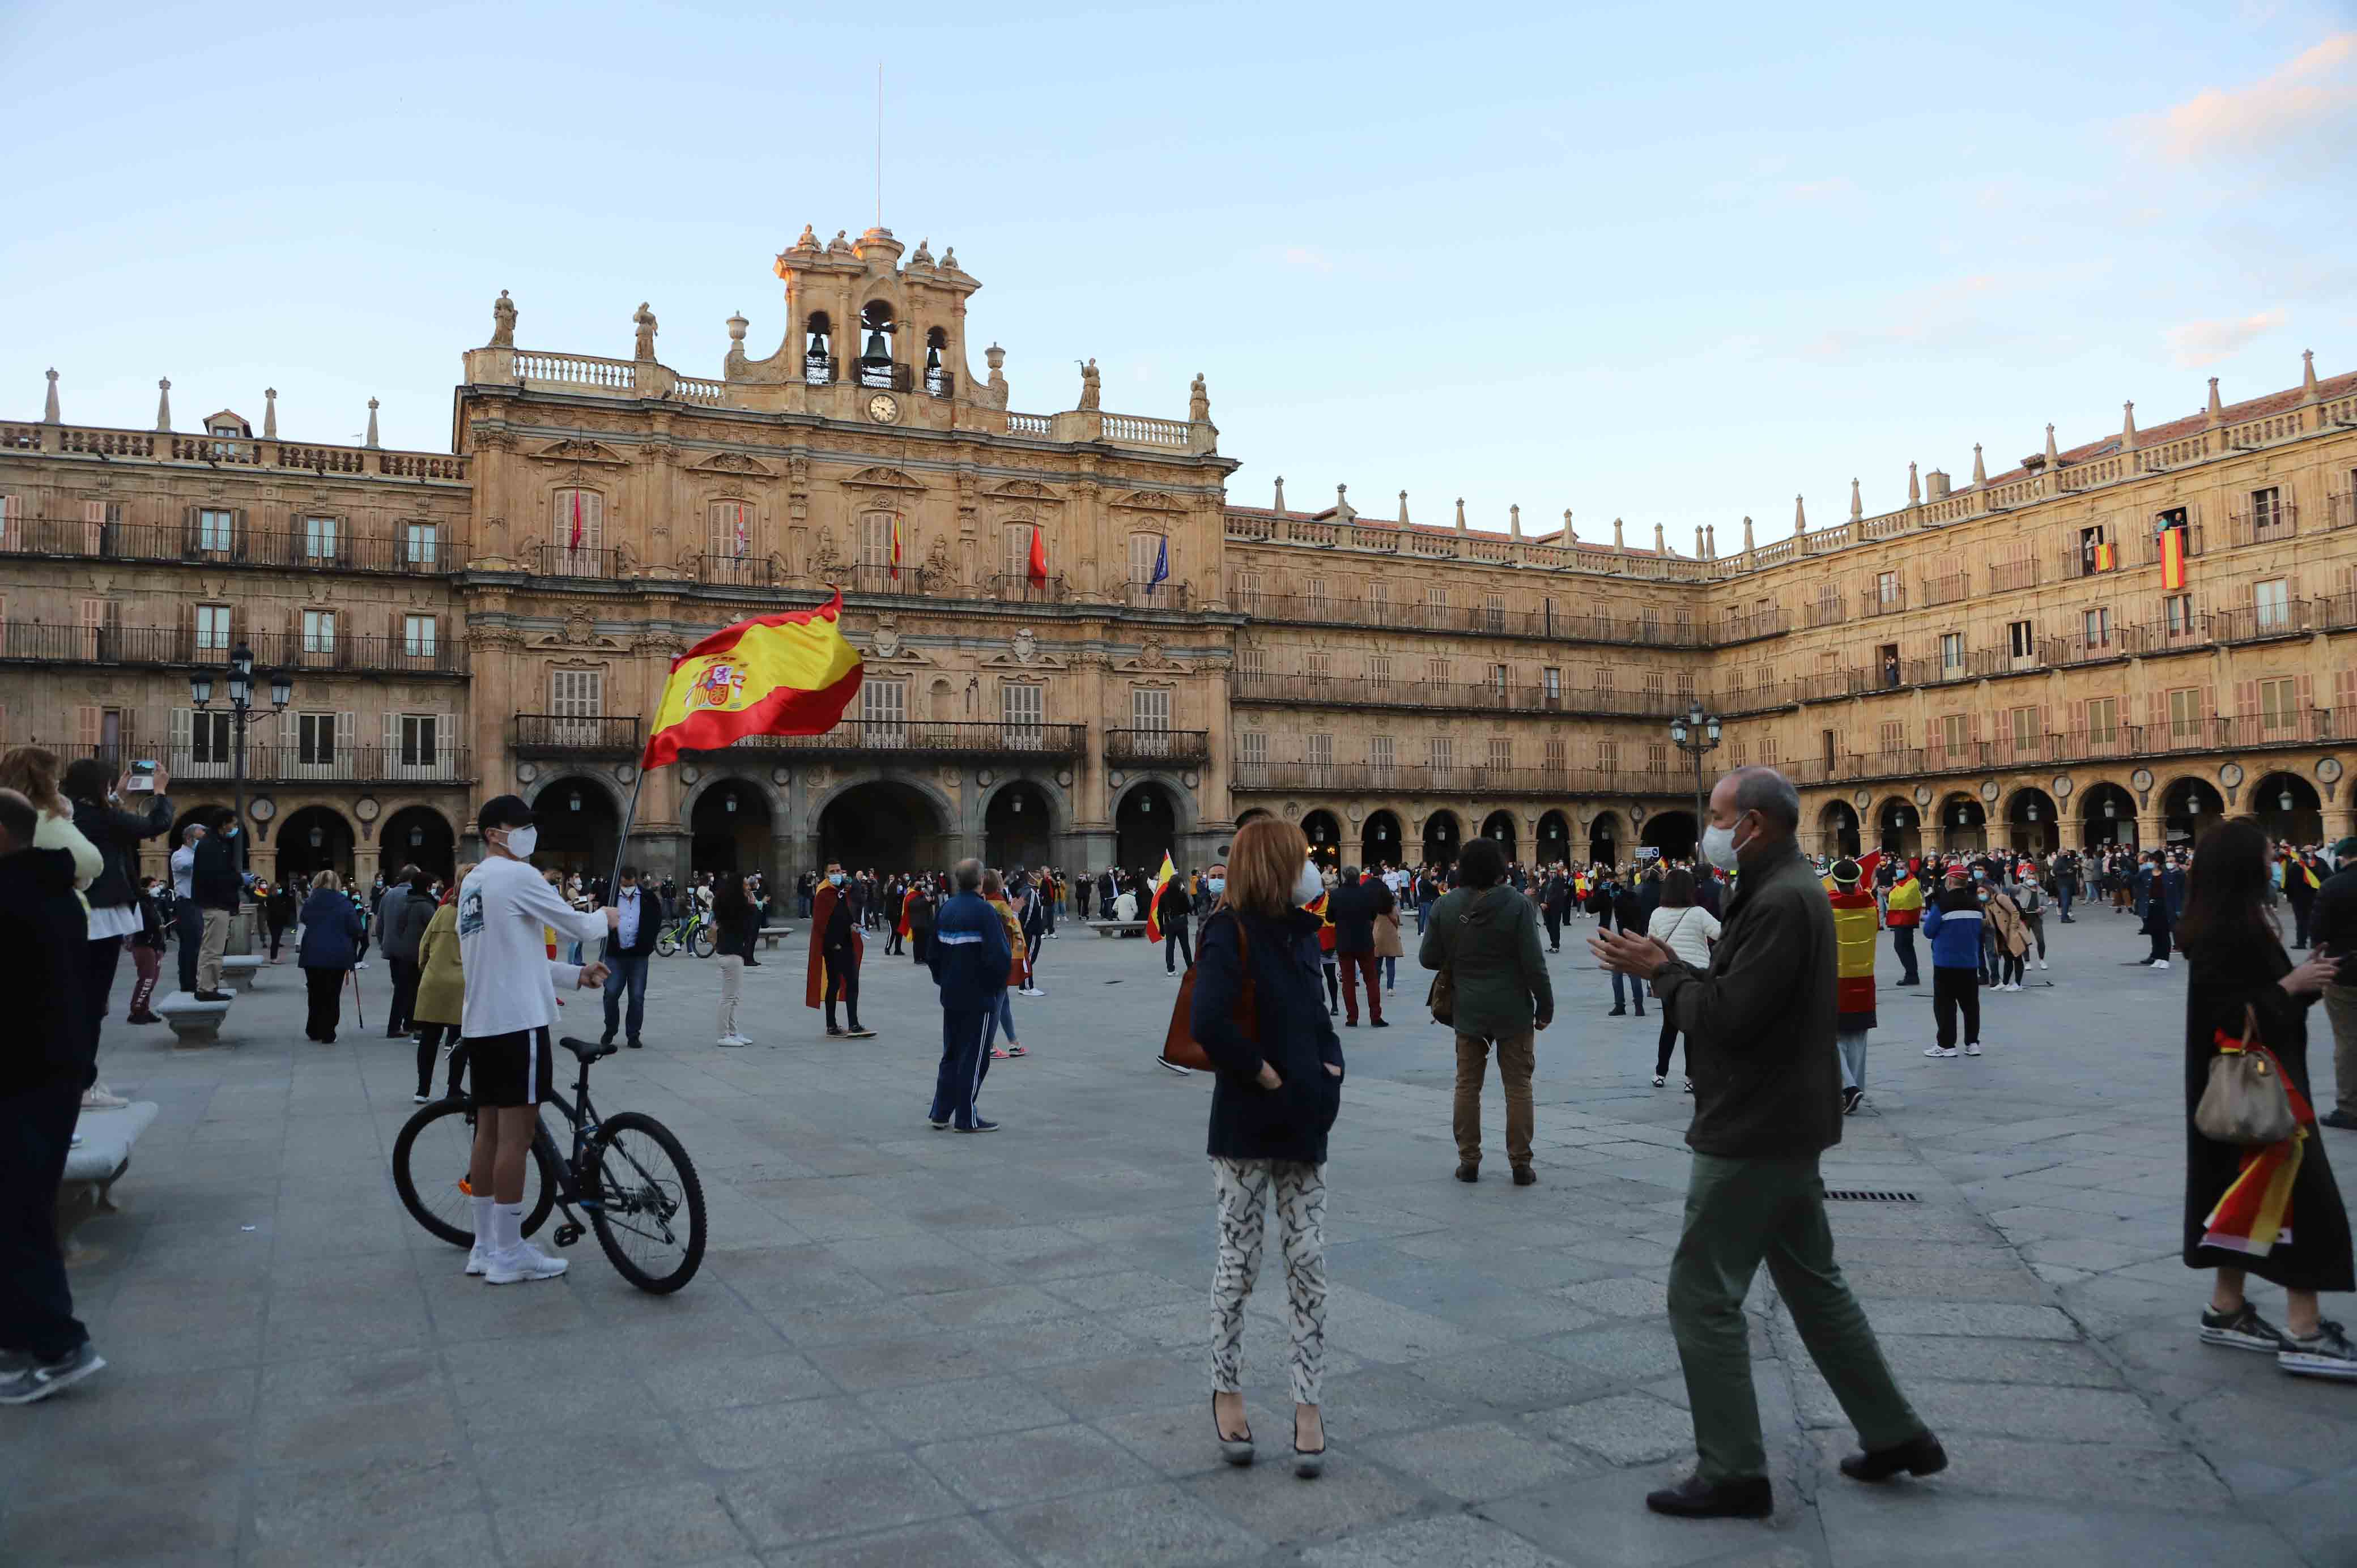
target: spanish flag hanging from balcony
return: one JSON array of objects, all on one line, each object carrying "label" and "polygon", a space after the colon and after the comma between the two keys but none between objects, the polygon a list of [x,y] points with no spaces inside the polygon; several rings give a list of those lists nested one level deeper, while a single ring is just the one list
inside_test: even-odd
[{"label": "spanish flag hanging from balcony", "polygon": [[1048,582],[1048,568],[1043,532],[1036,527],[1032,531],[1027,579],[1033,586],[1045,587]]},{"label": "spanish flag hanging from balcony", "polygon": [[892,515],[890,523],[889,555],[890,575],[896,580],[899,577],[903,557],[903,525],[901,517],[897,512]]},{"label": "spanish flag hanging from balcony", "polygon": [[2185,531],[2179,528],[2170,527],[2160,531],[2157,537],[2163,590],[2169,592],[2182,591],[2186,583]]},{"label": "spanish flag hanging from balcony", "polygon": [[654,768],[674,761],[682,749],[724,748],[745,736],[820,735],[833,728],[861,686],[862,658],[839,632],[842,596],[839,589],[829,602],[814,608],[751,619],[727,628],[700,641],[673,663],[652,724],[640,768]]},{"label": "spanish flag hanging from balcony", "polygon": [[2110,572],[2117,566],[2116,545],[2106,542],[2095,544],[2093,557],[2093,569],[2097,572]]}]

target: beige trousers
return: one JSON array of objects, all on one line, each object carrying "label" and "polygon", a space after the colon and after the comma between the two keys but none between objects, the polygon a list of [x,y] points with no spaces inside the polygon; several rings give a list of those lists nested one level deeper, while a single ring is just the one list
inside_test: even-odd
[{"label": "beige trousers", "polygon": [[200,991],[216,992],[220,991],[222,961],[233,916],[230,911],[208,908],[201,910],[202,928],[198,963],[198,986]]},{"label": "beige trousers", "polygon": [[741,995],[744,959],[736,955],[722,955],[718,960],[721,991],[718,1013],[718,1034],[724,1038],[737,1034],[737,1013]]}]

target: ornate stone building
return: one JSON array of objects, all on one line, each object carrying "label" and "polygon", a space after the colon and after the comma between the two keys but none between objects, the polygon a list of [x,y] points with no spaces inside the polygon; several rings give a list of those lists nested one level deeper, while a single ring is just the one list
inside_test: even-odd
[{"label": "ornate stone building", "polygon": [[[217,687],[235,648],[293,685],[283,713],[261,692],[243,757],[257,869],[447,863],[482,797],[514,789],[541,804],[549,856],[602,869],[637,787],[632,857],[662,873],[724,865],[790,875],[829,857],[893,866],[979,853],[998,863],[1205,862],[1255,812],[1286,814],[1340,859],[1448,858],[1473,832],[1501,838],[1520,859],[1584,858],[1691,843],[1695,774],[1666,725],[1695,702],[1725,719],[1724,764],[1772,761],[1797,778],[1821,843],[2155,841],[2240,811],[2304,837],[2353,831],[2341,773],[2356,750],[2357,375],[2207,412],[2157,430],[2040,454],[1995,478],[1912,478],[1908,507],[1756,548],[1700,534],[1692,553],[1573,531],[1479,530],[1363,518],[1342,492],[1318,512],[1232,504],[1201,377],[1182,421],[1104,413],[1092,360],[1065,413],[1010,413],[1002,349],[974,376],[965,328],[973,276],[881,230],[822,244],[809,231],[777,260],[789,327],[774,353],[752,359],[739,317],[716,379],[684,376],[658,358],[656,315],[640,305],[630,359],[521,349],[505,293],[455,392],[451,454],[404,453],[361,447],[289,442],[226,411],[178,434],[164,393],[155,431],[85,429],[61,421],[54,375],[43,420],[0,427],[0,738],[169,761],[184,806],[230,800],[236,730]],[[834,734],[694,755],[640,781],[634,766],[668,662],[698,637],[744,617],[811,603],[835,583],[867,667],[860,703]]]}]

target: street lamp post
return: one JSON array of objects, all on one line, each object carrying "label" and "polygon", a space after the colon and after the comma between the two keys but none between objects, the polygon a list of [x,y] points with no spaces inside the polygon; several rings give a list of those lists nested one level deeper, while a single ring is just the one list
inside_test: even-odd
[{"label": "street lamp post", "polygon": [[1695,819],[1697,852],[1706,817],[1703,758],[1721,745],[1721,721],[1717,715],[1707,714],[1698,700],[1692,702],[1685,714],[1673,719],[1668,731],[1673,744],[1692,757],[1694,762],[1695,811]]},{"label": "street lamp post", "polygon": [[[231,653],[227,694],[232,731],[231,751],[239,865],[242,872],[248,867],[244,798],[246,733],[253,693],[254,658],[250,647],[241,640]],[[291,702],[294,689],[290,677],[284,671],[268,673],[271,699],[275,710],[283,712]],[[212,697],[213,681],[210,672],[200,671],[191,676],[190,687],[195,707],[201,712],[208,708]]]}]

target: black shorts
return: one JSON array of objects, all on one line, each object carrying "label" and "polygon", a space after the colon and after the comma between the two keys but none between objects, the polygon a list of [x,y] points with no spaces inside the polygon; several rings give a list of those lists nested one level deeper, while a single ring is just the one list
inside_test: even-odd
[{"label": "black shorts", "polygon": [[543,1103],[553,1076],[552,1032],[546,1027],[465,1039],[475,1099],[479,1107],[529,1107]]}]

